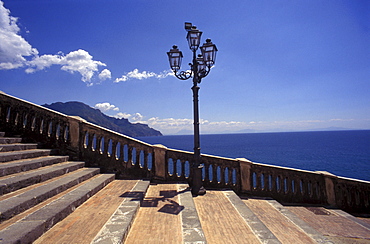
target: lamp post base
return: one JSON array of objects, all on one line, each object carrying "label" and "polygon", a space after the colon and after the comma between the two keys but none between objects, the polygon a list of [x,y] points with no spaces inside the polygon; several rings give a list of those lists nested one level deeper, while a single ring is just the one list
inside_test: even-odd
[{"label": "lamp post base", "polygon": [[202,170],[203,166],[201,165],[200,165],[193,168],[193,183],[191,192],[192,192],[193,197],[195,197],[199,195],[204,195],[206,194],[206,190],[202,185]]},{"label": "lamp post base", "polygon": [[195,188],[193,187],[191,191],[192,192],[192,196],[195,197],[201,195],[205,195],[206,193],[206,189],[202,186],[199,188]]}]

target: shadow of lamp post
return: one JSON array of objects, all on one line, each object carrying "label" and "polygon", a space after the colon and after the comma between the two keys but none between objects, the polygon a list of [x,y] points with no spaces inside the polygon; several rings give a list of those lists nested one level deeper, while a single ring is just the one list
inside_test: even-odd
[{"label": "shadow of lamp post", "polygon": [[194,123],[194,161],[192,165],[192,175],[193,179],[192,184],[192,196],[203,195],[207,192],[202,185],[202,168],[200,150],[199,125],[198,93],[200,88],[197,84],[201,83],[201,79],[207,76],[215,62],[215,59],[217,51],[216,45],[211,42],[211,39],[207,39],[205,43],[200,47],[201,53],[197,55],[197,51],[199,47],[202,32],[190,23],[185,23],[185,29],[187,32],[187,39],[190,49],[193,53],[193,59],[191,64],[190,62],[190,70],[180,71],[181,62],[183,57],[182,53],[176,45],[167,53],[171,68],[177,78],[182,80],[193,79],[193,87],[191,88],[193,92],[193,101]]}]

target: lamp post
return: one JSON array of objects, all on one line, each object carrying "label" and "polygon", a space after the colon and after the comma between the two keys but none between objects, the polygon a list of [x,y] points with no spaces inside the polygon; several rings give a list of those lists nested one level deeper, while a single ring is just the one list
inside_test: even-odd
[{"label": "lamp post", "polygon": [[200,45],[200,41],[202,32],[190,23],[186,22],[185,27],[187,34],[186,38],[188,42],[190,50],[193,52],[193,56],[192,63],[190,63],[190,70],[180,71],[181,63],[183,56],[176,45],[167,53],[172,71],[178,79],[185,80],[192,78],[193,82],[193,87],[191,88],[193,92],[193,102],[194,124],[194,161],[192,165],[192,175],[193,179],[192,184],[192,196],[203,195],[207,192],[202,185],[202,170],[200,148],[199,123],[198,95],[200,87],[198,85],[201,81],[201,79],[207,76],[215,62],[215,59],[217,51],[216,45],[211,42],[211,39],[207,39],[205,43],[200,47],[201,53],[197,55],[197,51]]}]

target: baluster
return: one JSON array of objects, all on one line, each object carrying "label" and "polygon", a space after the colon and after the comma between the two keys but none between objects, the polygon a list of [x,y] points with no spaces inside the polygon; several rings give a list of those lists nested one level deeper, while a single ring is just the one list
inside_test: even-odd
[{"label": "baluster", "polygon": [[182,172],[182,168],[181,163],[182,163],[180,159],[179,158],[176,162],[176,176],[177,178],[181,177]]},{"label": "baluster", "polygon": [[174,174],[174,160],[171,158],[170,157],[167,161],[167,172],[168,176],[172,177]]},{"label": "baluster", "polygon": [[284,177],[283,184],[283,193],[286,194],[289,192],[288,179],[287,177]]},{"label": "baluster", "polygon": [[64,140],[65,142],[69,142],[70,137],[69,132],[69,127],[67,124],[65,127],[64,136]]},{"label": "baluster", "polygon": [[[184,171],[184,175],[186,179],[189,178],[190,174],[190,170],[191,170],[189,161],[186,161],[184,165],[185,169]],[[202,171],[202,173],[202,177],[204,180],[205,173],[204,176]],[[205,165],[202,170],[203,172],[205,169]]]},{"label": "baluster", "polygon": [[214,183],[218,183],[217,174],[217,164],[213,164],[212,169],[213,178],[212,181]]},{"label": "baluster", "polygon": [[293,195],[296,194],[297,190],[296,189],[296,181],[294,177],[291,181],[291,192]]},{"label": "baluster", "polygon": [[266,173],[264,175],[264,191],[269,191],[269,175],[270,174]]},{"label": "baluster", "polygon": [[225,180],[225,185],[229,185],[230,183],[229,170],[230,172],[229,167],[225,167],[224,174],[223,173]]},{"label": "baluster", "polygon": [[223,164],[221,168],[220,166],[220,183],[221,185],[225,185],[225,168]]},{"label": "baluster", "polygon": [[128,161],[132,166],[134,164],[133,159],[133,148],[130,146],[128,146]]},{"label": "baluster", "polygon": [[155,153],[151,152],[147,154],[149,155],[148,156],[147,167],[148,171],[152,171],[156,169],[153,169],[153,154]]},{"label": "baluster", "polygon": [[120,152],[119,145],[120,145],[118,141],[114,140],[112,140],[112,157],[116,160],[120,159],[119,158],[118,156],[119,154],[119,150]]},{"label": "baluster", "polygon": [[276,177],[275,172],[272,172],[271,175],[271,183],[272,189],[271,191],[275,193],[278,193],[278,186],[276,182],[277,176]]},{"label": "baluster", "polygon": [[135,163],[137,168],[140,168],[140,156],[141,152],[138,152],[138,149],[135,149],[136,162]]},{"label": "baluster", "polygon": [[148,153],[145,149],[143,152],[144,152],[144,163],[143,168],[148,171]]},{"label": "baluster", "polygon": [[119,155],[118,160],[123,161],[121,162],[125,162],[124,157],[124,143],[123,145],[120,141],[119,143],[120,144],[119,149]]},{"label": "baluster", "polygon": [[205,175],[204,177],[204,181],[209,183],[210,181],[211,183],[210,173],[209,175],[210,166],[211,166],[208,162],[204,164],[204,171]]},{"label": "baluster", "polygon": [[31,125],[31,131],[34,131],[36,128],[36,119],[35,114],[32,118]]},{"label": "baluster", "polygon": [[185,175],[185,167],[186,161],[182,161],[181,168],[182,174],[181,176],[184,180],[186,178]]},{"label": "baluster", "polygon": [[22,125],[25,130],[26,128],[27,124],[28,120],[27,122],[28,118],[28,115],[26,114],[24,114],[23,119],[23,124]]}]

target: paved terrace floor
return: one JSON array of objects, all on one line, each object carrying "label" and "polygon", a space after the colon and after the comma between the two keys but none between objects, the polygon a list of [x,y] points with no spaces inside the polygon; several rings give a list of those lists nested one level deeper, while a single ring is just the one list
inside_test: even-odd
[{"label": "paved terrace floor", "polygon": [[[208,243],[294,243],[370,243],[370,229],[355,222],[340,210],[330,210],[319,207],[283,206],[275,201],[256,198],[240,198],[231,191],[208,190],[206,195],[192,198],[186,184],[177,183],[169,184],[152,184],[149,187],[133,222],[125,243],[197,243],[193,240],[204,240]],[[136,181],[125,181],[115,180],[104,189],[91,198],[65,219],[59,223],[38,239],[35,243],[90,243],[123,200],[121,195],[130,190],[135,185]],[[185,219],[189,210],[193,211],[189,215],[199,217],[200,225],[195,236],[187,230],[189,219]],[[370,224],[369,218],[358,219],[361,223]],[[194,205],[189,206],[189,199]],[[193,219],[189,223],[194,226]]]}]

